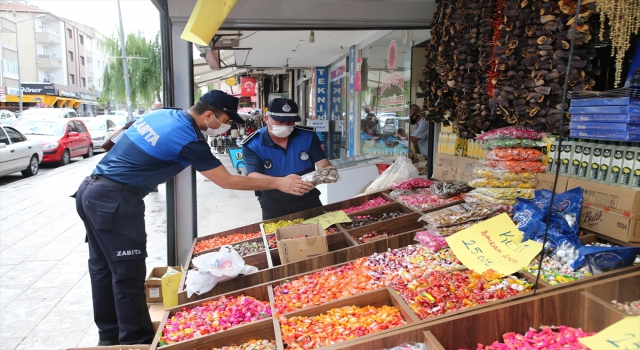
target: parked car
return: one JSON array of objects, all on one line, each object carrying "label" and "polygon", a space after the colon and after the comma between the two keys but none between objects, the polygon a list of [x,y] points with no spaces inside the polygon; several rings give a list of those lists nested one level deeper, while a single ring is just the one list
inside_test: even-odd
[{"label": "parked car", "polygon": [[77,118],[78,115],[74,109],[68,108],[32,108],[25,111],[18,117],[18,121],[27,120],[42,120],[49,119],[72,118]]},{"label": "parked car", "polygon": [[29,137],[33,137],[41,142],[43,151],[42,163],[56,163],[59,165],[65,165],[69,164],[71,158],[79,156],[86,158],[93,156],[93,145],[89,131],[83,121],[78,119],[68,119],[31,120],[22,120],[15,124],[15,128],[19,130]]},{"label": "parked car", "polygon": [[33,138],[28,138],[17,130],[11,127],[0,125],[0,176],[20,171],[24,177],[29,177],[37,174],[39,169],[39,165],[43,157],[43,150],[40,142]]},{"label": "parked car", "polygon": [[0,110],[0,124],[5,125],[11,126],[12,125],[17,121],[17,117],[16,116],[13,112],[6,110]]},{"label": "parked car", "polygon": [[106,116],[99,116],[97,117],[90,117],[78,118],[78,120],[82,120],[84,122],[88,129],[92,139],[94,151],[103,151],[102,146],[106,140],[107,137],[115,130],[117,126],[111,119]]}]

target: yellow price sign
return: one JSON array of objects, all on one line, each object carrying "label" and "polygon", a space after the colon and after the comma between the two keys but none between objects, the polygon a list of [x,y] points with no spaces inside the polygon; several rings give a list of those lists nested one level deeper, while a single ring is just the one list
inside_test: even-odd
[{"label": "yellow price sign", "polygon": [[625,350],[640,349],[640,316],[636,316],[632,317],[626,317],[601,331],[595,335],[588,337],[578,339],[579,342],[591,349],[616,349]]},{"label": "yellow price sign", "polygon": [[492,268],[503,276],[511,274],[528,265],[542,249],[542,244],[531,240],[521,243],[523,236],[507,214],[504,213],[470,227],[446,238],[447,242],[458,259],[468,268],[477,272],[483,272]]},{"label": "yellow price sign", "polygon": [[352,222],[350,218],[342,211],[335,211],[318,216],[304,221],[303,223],[306,224],[315,223],[319,223],[325,230],[329,227],[337,223],[347,223]]}]

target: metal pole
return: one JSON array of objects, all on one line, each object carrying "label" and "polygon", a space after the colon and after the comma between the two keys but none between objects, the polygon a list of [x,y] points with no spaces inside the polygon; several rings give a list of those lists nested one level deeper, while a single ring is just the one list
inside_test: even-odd
[{"label": "metal pole", "polygon": [[23,100],[22,96],[21,77],[20,56],[19,52],[18,37],[18,23],[23,22],[21,21],[19,22],[14,22],[15,24],[15,29],[14,34],[15,32],[16,47],[18,66],[18,89],[19,105],[19,109],[20,115],[23,111]]},{"label": "metal pole", "polygon": [[133,118],[132,113],[130,84],[128,70],[128,63],[125,44],[125,40],[121,13],[120,0],[117,1],[118,7],[119,20],[120,30],[120,36],[122,57],[123,63],[124,77],[126,97],[128,117],[127,120],[132,120]]}]

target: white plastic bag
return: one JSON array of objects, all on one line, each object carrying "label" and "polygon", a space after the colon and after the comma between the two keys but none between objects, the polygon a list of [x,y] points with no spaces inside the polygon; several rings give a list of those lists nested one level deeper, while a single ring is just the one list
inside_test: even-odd
[{"label": "white plastic bag", "polygon": [[253,273],[258,271],[257,267],[247,265],[237,251],[230,245],[226,245],[221,247],[219,251],[204,254],[193,258],[192,263],[198,270],[189,270],[187,274],[186,289],[189,298],[195,293],[200,295],[213,289],[218,282],[242,275]]},{"label": "white plastic bag", "polygon": [[369,194],[375,192],[386,189],[388,185],[420,176],[418,171],[409,158],[402,156],[398,156],[395,162],[376,178],[370,186],[366,189],[365,194]]}]

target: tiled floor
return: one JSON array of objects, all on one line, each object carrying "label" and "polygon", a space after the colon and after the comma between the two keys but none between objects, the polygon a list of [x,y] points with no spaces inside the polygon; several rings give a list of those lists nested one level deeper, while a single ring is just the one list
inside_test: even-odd
[{"label": "tiled floor", "polygon": [[[61,349],[84,346],[96,346],[98,339],[97,329],[93,321],[90,282],[87,266],[88,250],[84,240],[84,227],[76,212],[74,199],[70,198],[84,177],[88,175],[102,156],[77,162],[41,175],[0,186],[0,350],[23,349]],[[198,231],[200,236],[261,221],[261,211],[253,192],[224,190],[198,174],[197,179],[198,203]],[[148,248],[147,269],[166,265],[166,209],[164,185],[160,185],[158,193],[152,193],[146,197],[146,225],[148,237]],[[232,171],[228,155],[222,155],[218,158]]]}]

